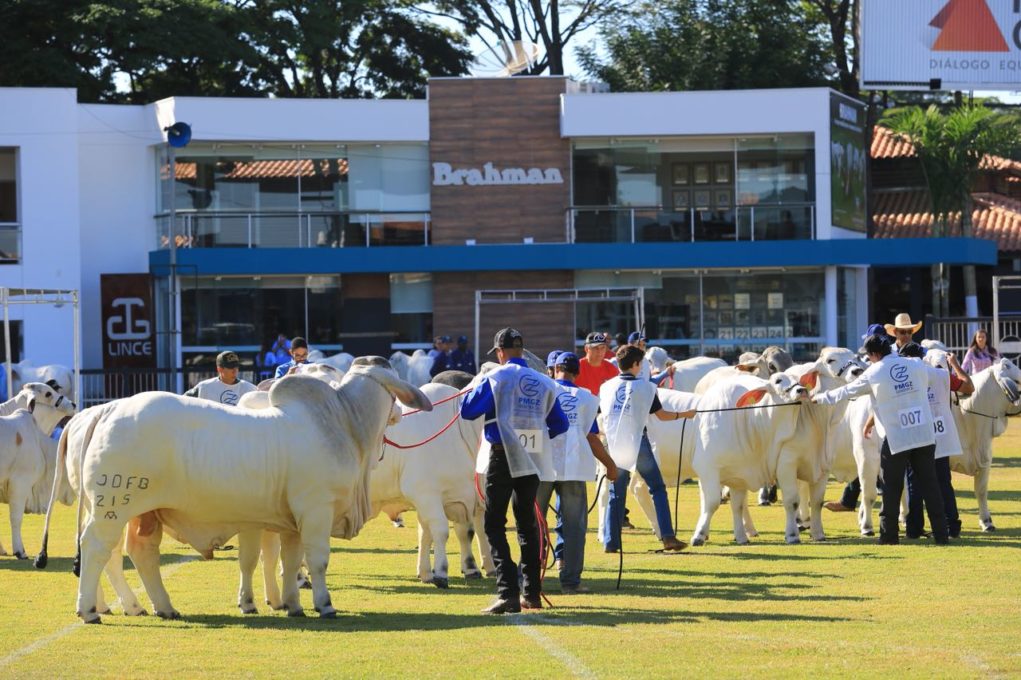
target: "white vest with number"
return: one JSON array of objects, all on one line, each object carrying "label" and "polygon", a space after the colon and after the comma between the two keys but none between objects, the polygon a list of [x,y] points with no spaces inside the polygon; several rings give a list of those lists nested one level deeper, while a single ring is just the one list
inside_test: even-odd
[{"label": "white vest with number", "polygon": [[[538,475],[541,481],[554,481],[554,473],[548,448],[550,444],[545,419],[552,409],[558,387],[550,378],[528,368],[510,362],[483,377],[489,381],[494,399],[497,425],[506,455],[510,474],[515,478],[530,475]],[[476,469],[482,474],[488,466],[490,445],[483,439],[483,446],[480,450]]]},{"label": "white vest with number", "polygon": [[609,452],[618,468],[634,471],[636,466],[642,438],[652,405],[657,394],[656,387],[649,380],[633,379],[624,379],[619,376],[604,383],[600,388],[600,408],[605,418],[606,436]]},{"label": "white vest with number", "polygon": [[596,480],[596,461],[587,438],[599,408],[599,400],[586,389],[575,386],[571,387],[558,384],[557,399],[570,424],[568,431],[564,434],[551,440],[553,463],[557,481],[582,481],[589,482]]},{"label": "white vest with number", "polygon": [[950,399],[950,377],[947,370],[928,366],[930,377],[930,385],[928,389],[928,398],[933,420],[933,426],[936,442],[935,458],[939,459],[962,454],[962,449],[955,421],[952,413]]},{"label": "white vest with number", "polygon": [[928,401],[929,376],[926,365],[919,359],[897,357],[890,355],[871,367],[870,383],[874,397],[874,410],[877,422],[880,426],[879,431],[887,440],[891,453],[895,454],[935,443],[932,414]]}]

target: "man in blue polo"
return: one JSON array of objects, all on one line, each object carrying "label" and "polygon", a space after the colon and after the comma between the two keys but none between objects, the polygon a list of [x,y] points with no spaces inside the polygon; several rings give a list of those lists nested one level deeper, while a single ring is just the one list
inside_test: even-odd
[{"label": "man in blue polo", "polygon": [[[523,336],[514,328],[506,328],[496,333],[493,350],[501,367],[477,378],[461,407],[461,414],[467,421],[485,416],[484,443],[479,455],[476,470],[485,476],[485,492],[486,502],[484,524],[497,574],[497,599],[482,613],[501,614],[541,608],[540,540],[535,513],[536,494],[540,481],[553,481],[553,472],[547,437],[554,438],[568,430],[569,422],[556,399],[558,387],[551,379],[529,368],[523,357]],[[506,536],[507,507],[512,504],[521,552],[522,584],[518,583],[518,569],[512,559]]]},{"label": "man in blue polo", "polygon": [[457,345],[455,349],[451,351],[449,361],[451,370],[459,370],[474,375],[477,371],[475,359],[472,351],[468,347],[468,337],[463,335],[457,338]]},{"label": "man in blue polo", "polygon": [[291,357],[291,360],[277,366],[274,377],[279,378],[283,377],[289,373],[292,369],[298,365],[308,363],[309,348],[306,340],[302,337],[296,337],[291,340],[291,345],[288,351]]}]

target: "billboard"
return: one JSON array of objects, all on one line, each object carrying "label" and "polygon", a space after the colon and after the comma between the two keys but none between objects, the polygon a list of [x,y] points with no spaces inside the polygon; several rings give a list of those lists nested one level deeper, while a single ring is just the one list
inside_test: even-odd
[{"label": "billboard", "polygon": [[103,369],[122,368],[147,368],[156,366],[154,322],[155,314],[153,304],[151,278],[149,274],[101,274],[101,289],[103,358]]},{"label": "billboard", "polygon": [[861,81],[863,89],[1021,90],[1021,0],[862,0],[859,24],[861,43]]},{"label": "billboard", "polygon": [[830,94],[830,151],[831,221],[832,225],[860,232],[866,232],[866,180],[867,158],[865,142],[865,107],[862,103],[835,93]]}]

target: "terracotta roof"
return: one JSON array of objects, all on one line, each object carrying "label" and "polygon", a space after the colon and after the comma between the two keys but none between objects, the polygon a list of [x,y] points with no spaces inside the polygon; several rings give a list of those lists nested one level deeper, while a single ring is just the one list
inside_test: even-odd
[{"label": "terracotta roof", "polygon": [[[871,158],[876,159],[893,159],[914,157],[915,150],[912,144],[905,140],[888,128],[878,125],[874,129],[871,147]],[[982,167],[989,170],[1010,172],[1021,174],[1021,162],[997,156],[985,156]]]},{"label": "terracotta roof", "polygon": [[[927,194],[923,191],[877,191],[874,195],[874,220],[876,228],[874,238],[897,238],[930,237],[933,220]],[[972,218],[974,237],[997,241],[999,251],[1021,251],[1021,201],[990,193],[977,193],[973,195],[974,207]],[[960,214],[954,214],[950,220],[948,236],[961,236]]]},{"label": "terracotta roof", "polygon": [[[329,161],[324,159],[305,160],[271,160],[249,161],[234,161],[231,170],[219,178],[226,181],[248,179],[271,179],[293,177],[314,177],[318,166],[319,172],[326,175],[329,171]],[[190,180],[196,177],[196,162],[176,162],[175,167],[175,174],[178,179]],[[347,159],[339,159],[339,175],[346,175],[348,171],[348,164]],[[167,178],[168,172],[164,167],[163,178]],[[217,164],[225,164],[230,161],[222,161]]]}]

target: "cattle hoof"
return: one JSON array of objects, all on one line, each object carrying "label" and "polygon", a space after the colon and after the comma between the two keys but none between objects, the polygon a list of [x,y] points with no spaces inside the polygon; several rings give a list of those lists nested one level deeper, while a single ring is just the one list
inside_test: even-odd
[{"label": "cattle hoof", "polygon": [[338,617],[338,613],[335,609],[331,608],[320,612],[320,619],[335,619]]},{"label": "cattle hoof", "polygon": [[485,575],[488,578],[495,578],[497,575],[497,571],[494,567],[494,569],[486,570]]},{"label": "cattle hoof", "polygon": [[405,526],[403,521],[400,517],[396,520],[392,520],[392,523],[395,528],[404,528]]},{"label": "cattle hoof", "polygon": [[444,577],[436,577],[434,576],[432,580],[433,585],[440,589],[449,589],[449,583],[448,578]]},{"label": "cattle hoof", "polygon": [[287,614],[288,617],[302,617],[302,618],[306,616],[303,609],[299,608],[294,610],[288,609]]},{"label": "cattle hoof", "polygon": [[148,616],[149,614],[147,610],[143,608],[140,608],[135,615],[140,616]]},{"label": "cattle hoof", "polygon": [[989,524],[982,527],[982,531],[987,533],[996,532],[996,528],[993,524]]},{"label": "cattle hoof", "polygon": [[786,543],[792,545],[796,544],[800,544],[801,542],[800,536],[796,534],[792,535],[786,535]]},{"label": "cattle hoof", "polygon": [[112,614],[112,610],[108,607],[104,609],[97,612],[99,614],[106,615],[108,615]]},{"label": "cattle hoof", "polygon": [[480,571],[470,571],[463,574],[463,575],[466,580],[480,580],[484,577]]},{"label": "cattle hoof", "polygon": [[692,537],[690,544],[693,546],[701,546],[705,545],[707,539],[702,536],[697,535]]},{"label": "cattle hoof", "polygon": [[875,534],[874,530],[867,530],[862,532],[862,536],[867,537],[871,537],[875,536]]},{"label": "cattle hoof", "polygon": [[736,544],[739,545],[745,546],[750,544],[750,541],[746,538],[744,539],[735,539]]},{"label": "cattle hoof", "polygon": [[300,577],[298,583],[298,589],[312,590],[312,586],[311,582],[308,578]]},{"label": "cattle hoof", "polygon": [[754,530],[750,530],[752,531],[747,531],[747,536],[750,538],[755,538],[759,536],[758,532]]},{"label": "cattle hoof", "polygon": [[18,560],[27,560],[28,558],[27,554],[23,552],[15,552],[14,555]]},{"label": "cattle hoof", "polygon": [[101,624],[102,621],[100,616],[97,615],[93,618],[82,619],[84,624]]},{"label": "cattle hoof", "polygon": [[177,620],[181,619],[181,614],[176,610],[172,610],[167,612],[156,611],[156,615],[160,618],[166,620]]},{"label": "cattle hoof", "polygon": [[809,530],[809,526],[799,524],[797,528],[798,528],[799,533],[804,532]]},{"label": "cattle hoof", "polygon": [[264,601],[272,610],[277,611],[281,611],[287,607],[283,603],[279,603],[275,604],[269,600]]}]

